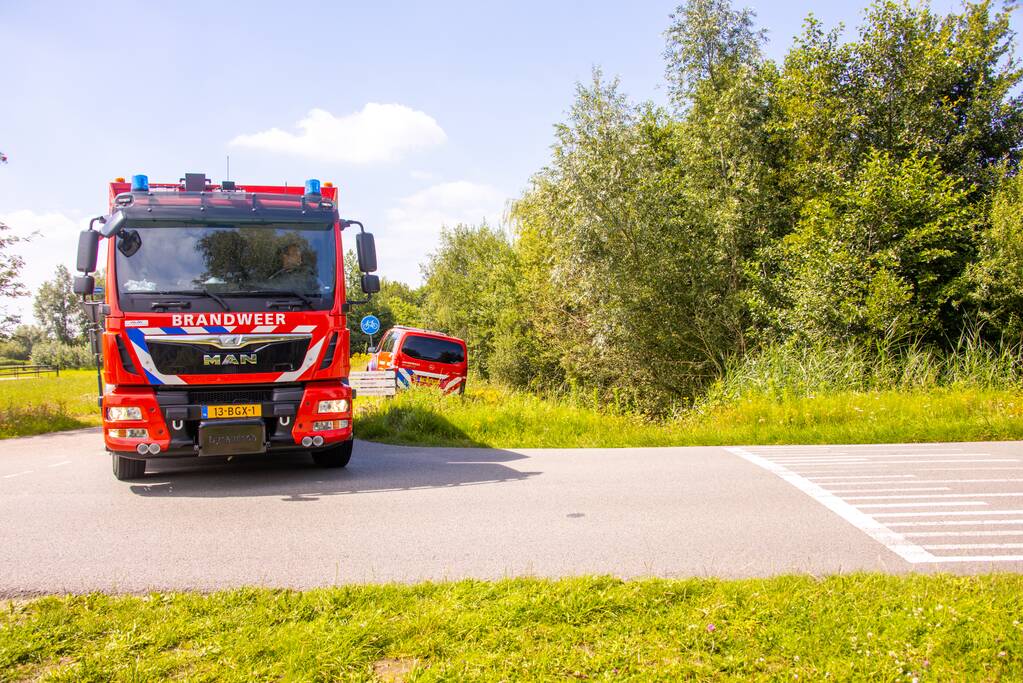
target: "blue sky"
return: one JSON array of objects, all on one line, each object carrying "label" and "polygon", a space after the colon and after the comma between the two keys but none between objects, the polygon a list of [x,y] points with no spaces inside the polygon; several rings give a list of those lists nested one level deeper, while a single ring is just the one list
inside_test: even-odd
[{"label": "blue sky", "polygon": [[[300,12],[283,3],[0,3],[4,71],[0,78],[5,106],[0,109],[0,148],[11,160],[0,168],[0,218],[20,232],[39,230],[43,235],[22,249],[28,261],[24,279],[33,288],[52,275],[57,263],[71,264],[78,232],[89,217],[106,211],[106,182],[117,176],[145,173],[154,181],[176,180],[187,171],[203,171],[217,180],[224,178],[227,154],[231,157],[231,177],[242,182],[299,183],[312,176],[341,186],[342,215],[363,220],[377,235],[382,276],[417,283],[421,258],[434,248],[441,223],[499,221],[508,199],[517,196],[548,158],[553,126],[570,106],[575,82],[587,79],[593,65],[621,78],[624,91],[634,98],[664,102],[662,36],[675,2],[520,2],[511,3],[449,2],[304,3]],[[811,9],[828,25],[856,26],[866,2],[748,1],[769,33],[768,55],[780,60]],[[932,4],[940,12],[959,6],[951,0],[938,0]],[[27,313],[31,305],[24,299],[16,307]]]}]

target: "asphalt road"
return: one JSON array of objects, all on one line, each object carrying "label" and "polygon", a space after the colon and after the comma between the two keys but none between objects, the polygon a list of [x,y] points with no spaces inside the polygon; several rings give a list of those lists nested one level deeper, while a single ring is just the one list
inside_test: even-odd
[{"label": "asphalt road", "polygon": [[600,574],[623,576],[760,576],[789,573],[946,571],[950,572],[1023,571],[1023,442],[868,446],[537,450],[429,449],[358,443],[352,462],[346,470],[321,470],[303,458],[169,461],[154,467],[142,482],[116,482],[96,429],[0,442],[0,597],[91,591],[137,592],[160,589],[213,589],[253,584],[302,588],[341,583]]}]

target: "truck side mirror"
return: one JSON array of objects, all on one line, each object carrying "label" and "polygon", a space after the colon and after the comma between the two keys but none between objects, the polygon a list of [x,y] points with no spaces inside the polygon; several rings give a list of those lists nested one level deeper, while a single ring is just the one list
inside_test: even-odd
[{"label": "truck side mirror", "polygon": [[83,276],[75,276],[73,283],[73,290],[75,294],[83,296],[83,297],[92,295],[95,290],[95,278],[91,275],[85,275]]},{"label": "truck side mirror", "polygon": [[374,237],[371,233],[359,232],[356,236],[356,247],[360,272],[371,273],[377,270],[377,262]]},{"label": "truck side mirror", "polygon": [[83,273],[90,273],[95,271],[97,266],[98,246],[100,238],[100,234],[93,230],[85,230],[80,233],[77,257],[77,270]]},{"label": "truck side mirror", "polygon": [[367,273],[362,275],[361,280],[361,287],[363,292],[367,294],[372,294],[380,292],[380,285],[379,276]]}]

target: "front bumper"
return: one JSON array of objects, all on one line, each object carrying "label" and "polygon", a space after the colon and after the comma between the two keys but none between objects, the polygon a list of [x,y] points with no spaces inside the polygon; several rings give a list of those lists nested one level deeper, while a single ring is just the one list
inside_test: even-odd
[{"label": "front bumper", "polygon": [[[338,381],[279,386],[214,385],[154,389],[147,387],[118,387],[104,395],[103,414],[112,406],[140,406],[143,420],[104,423],[106,449],[138,458],[153,458],[293,451],[298,450],[315,451],[352,438],[351,396],[349,387]],[[203,406],[233,404],[259,405],[261,416],[243,421],[203,419]],[[349,400],[349,412],[323,415],[315,412],[320,401],[341,398]],[[231,434],[232,430],[220,429],[231,422],[243,425],[236,432],[240,435],[230,448],[225,446],[225,439],[210,440],[212,432]],[[147,432],[144,438],[124,436],[134,429]]]}]

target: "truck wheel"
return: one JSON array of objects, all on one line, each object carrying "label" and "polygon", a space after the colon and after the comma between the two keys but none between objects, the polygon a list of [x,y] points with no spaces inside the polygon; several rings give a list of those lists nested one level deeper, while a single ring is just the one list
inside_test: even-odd
[{"label": "truck wheel", "polygon": [[114,453],[112,455],[112,468],[115,478],[121,481],[141,478],[145,474],[146,464],[146,460],[135,459],[124,457]]},{"label": "truck wheel", "polygon": [[312,453],[313,460],[318,466],[328,468],[343,468],[348,464],[351,458],[353,449],[353,440],[350,439],[346,441],[322,451]]}]

